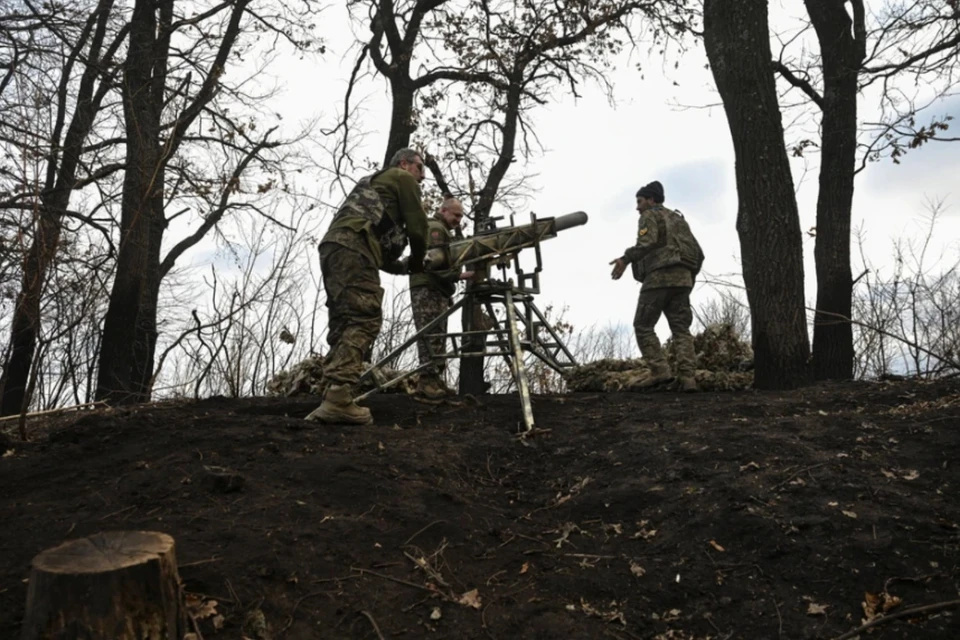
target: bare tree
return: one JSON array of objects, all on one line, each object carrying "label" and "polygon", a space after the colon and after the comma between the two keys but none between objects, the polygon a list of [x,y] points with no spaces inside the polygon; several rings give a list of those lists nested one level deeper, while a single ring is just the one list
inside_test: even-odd
[{"label": "bare tree", "polygon": [[[157,335],[158,298],[161,282],[182,255],[210,233],[226,215],[243,206],[258,211],[257,203],[282,181],[278,157],[271,152],[282,144],[273,138],[275,127],[261,131],[255,120],[243,121],[229,112],[226,103],[242,106],[242,80],[227,84],[228,60],[251,53],[259,34],[279,38],[296,47],[307,47],[312,40],[295,35],[305,29],[313,8],[309,4],[297,13],[276,12],[277,5],[240,0],[218,4],[195,16],[172,0],[137,0],[130,21],[130,45],[125,62],[122,94],[126,154],[117,267],[104,324],[96,397],[120,403],[149,400]],[[169,201],[186,192],[205,200],[206,206],[196,227],[161,256],[161,248],[167,226],[185,210],[167,214]],[[191,166],[186,146],[193,142],[213,144],[224,159],[220,165],[228,168],[203,180],[182,170]],[[187,43],[171,45],[175,34]],[[254,185],[243,187],[253,171]]]},{"label": "bare tree", "polygon": [[[18,119],[2,119],[0,138],[21,154],[33,153],[43,162],[43,175],[36,185],[21,179],[5,190],[0,208],[27,211],[32,217],[29,226],[30,245],[25,251],[19,292],[11,323],[10,341],[0,384],[3,389],[0,414],[7,415],[25,410],[30,400],[27,387],[41,323],[41,300],[50,266],[56,255],[73,191],[87,182],[91,177],[82,175],[84,147],[102,103],[114,83],[114,59],[126,36],[126,28],[118,27],[113,11],[113,0],[99,0],[96,4],[71,7],[55,4],[45,5],[39,9],[29,2],[23,4],[24,14],[11,14],[2,26],[9,48],[10,59],[5,77],[0,83],[0,99],[6,112],[11,110],[9,88],[20,73],[23,82],[33,84],[32,98],[40,105],[51,104],[53,125],[49,132],[38,128],[43,119],[29,120],[30,114],[40,115],[36,108],[21,111]],[[116,166],[99,168],[98,172],[104,175],[116,170]],[[18,33],[29,34],[27,41],[20,46]],[[16,177],[12,172],[6,171],[6,178]]]},{"label": "bare tree", "polygon": [[[813,348],[814,375],[819,379],[849,379],[854,373],[853,326],[842,318],[851,318],[853,283],[850,264],[851,216],[855,177],[867,161],[889,156],[896,162],[903,153],[934,140],[957,140],[947,135],[949,116],[933,117],[928,124],[917,124],[918,115],[954,90],[960,55],[960,21],[956,4],[922,0],[897,0],[871,12],[861,0],[851,0],[849,14],[845,3],[834,0],[805,0],[806,10],[817,37],[818,49],[804,50],[800,56],[789,55],[790,44],[803,41],[802,33],[792,37],[774,62],[774,70],[791,86],[796,88],[819,112],[820,144],[806,139],[797,145],[797,154],[809,147],[819,148],[821,156],[816,231],[817,296]],[[879,91],[880,120],[876,122],[861,122],[858,112],[858,97]]]}]

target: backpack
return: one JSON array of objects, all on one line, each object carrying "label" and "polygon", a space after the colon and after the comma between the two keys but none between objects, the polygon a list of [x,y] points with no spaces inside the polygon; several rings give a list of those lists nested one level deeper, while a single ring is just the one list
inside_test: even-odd
[{"label": "backpack", "polygon": [[704,254],[682,213],[662,207],[654,213],[658,229],[658,245],[642,259],[632,264],[633,277],[641,283],[647,274],[662,268],[681,265],[690,270],[694,277],[698,274],[704,261]]},{"label": "backpack", "polygon": [[382,171],[362,178],[358,181],[336,213],[331,224],[331,229],[347,218],[361,219],[369,222],[369,226],[380,247],[383,264],[389,264],[400,258],[407,245],[407,236],[404,227],[385,214],[385,210],[381,199],[371,181],[380,175]]}]

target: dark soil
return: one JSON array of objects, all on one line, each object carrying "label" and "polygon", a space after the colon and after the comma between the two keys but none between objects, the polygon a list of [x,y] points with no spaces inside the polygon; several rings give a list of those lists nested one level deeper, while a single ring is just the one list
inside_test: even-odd
[{"label": "dark soil", "polygon": [[[301,420],[319,401],[315,398],[218,399],[89,412],[28,424],[36,439],[0,458],[0,638],[16,638],[22,617],[31,557],[46,548],[105,529],[163,530],[177,539],[181,578],[195,606],[205,598],[207,615],[197,622],[205,638],[297,639],[318,638],[599,638],[720,639],[835,638],[863,624],[866,593],[895,599],[887,616],[915,607],[958,600],[960,529],[960,381],[935,383],[862,383],[815,387],[789,393],[659,394],[579,394],[535,399],[538,434],[525,443],[515,437],[521,415],[515,395],[431,406],[391,394],[369,400],[378,424],[366,428],[323,427]],[[861,638],[960,639],[960,610],[949,606],[888,620]]]}]

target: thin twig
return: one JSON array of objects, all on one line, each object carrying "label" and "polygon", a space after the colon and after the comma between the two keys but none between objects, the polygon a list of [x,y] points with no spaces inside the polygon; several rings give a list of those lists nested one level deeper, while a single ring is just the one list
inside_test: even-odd
[{"label": "thin twig", "polygon": [[22,416],[28,418],[55,414],[83,408],[93,407],[101,405],[103,406],[107,406],[104,401],[97,401],[93,402],[53,409],[39,411],[30,413],[13,415],[0,418],[0,422],[3,422],[18,419]]},{"label": "thin twig", "polygon": [[894,620],[918,614],[930,613],[953,608],[960,607],[960,600],[952,600],[906,609],[894,614],[875,619],[853,630],[836,637],[832,640],[848,640],[857,636],[869,629]]},{"label": "thin twig", "polygon": [[308,593],[298,599],[293,606],[283,627],[279,630],[278,635],[283,636],[288,629],[293,625],[295,614],[300,604],[305,600],[312,597],[326,593],[326,591],[317,591]]},{"label": "thin twig", "polygon": [[789,476],[783,481],[772,488],[771,491],[776,491],[785,485],[798,476],[806,472],[816,468],[829,464],[833,461],[827,461],[829,462],[824,462],[805,467],[800,469]]},{"label": "thin twig", "polygon": [[196,566],[200,565],[219,561],[219,557],[213,557],[211,558],[178,565],[178,569],[182,569],[188,567]]},{"label": "thin twig", "polygon": [[360,568],[351,567],[351,570],[364,574],[372,575],[376,577],[408,586],[417,589],[435,594],[444,598],[444,594],[434,589],[397,578],[384,574]]},{"label": "thin twig", "polygon": [[[137,505],[131,505],[121,509],[105,515],[98,519],[101,521],[105,520],[109,518],[131,510],[137,508]],[[184,566],[189,566],[187,565],[179,565],[180,569]]]},{"label": "thin twig", "polygon": [[364,616],[369,620],[373,627],[377,635],[380,640],[385,640],[385,639],[378,626],[375,620],[369,612],[363,610],[358,613]]},{"label": "thin twig", "polygon": [[437,520],[428,524],[419,530],[406,540],[402,546],[405,546],[410,544],[412,540],[431,527],[437,524],[445,523],[445,520]]}]

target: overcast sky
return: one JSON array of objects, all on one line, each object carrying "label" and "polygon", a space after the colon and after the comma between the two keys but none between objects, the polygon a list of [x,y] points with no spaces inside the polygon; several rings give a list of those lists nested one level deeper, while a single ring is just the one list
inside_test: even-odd
[{"label": "overcast sky", "polygon": [[[612,77],[617,105],[613,107],[597,87],[584,87],[582,99],[561,95],[534,114],[535,127],[547,152],[519,168],[535,175],[529,209],[541,217],[583,210],[591,216],[588,225],[564,233],[543,245],[544,270],[540,306],[568,307],[567,318],[578,327],[632,322],[639,286],[628,275],[616,283],[610,279],[608,263],[634,241],[636,232],[635,190],[653,179],[664,184],[667,205],[684,211],[707,256],[704,271],[715,276],[740,273],[738,240],[735,227],[737,205],[732,144],[722,108],[705,106],[720,103],[701,46],[695,46],[681,58],[679,70],[653,59],[626,58]],[[946,213],[938,225],[937,248],[956,254],[960,223],[957,188],[960,162],[960,144],[940,144],[913,151],[898,166],[886,161],[869,166],[857,179],[852,225],[865,228],[870,259],[877,265],[890,264],[891,244],[897,237],[920,238],[927,202],[943,200]],[[320,61],[288,62],[279,74],[287,89],[279,110],[289,122],[317,117],[328,126],[338,114],[355,53],[347,53],[351,35],[335,25],[347,25],[344,7],[334,5],[324,14],[328,52]],[[361,151],[377,161],[382,157],[389,121],[389,90],[380,78],[367,80],[357,92],[363,99],[365,143]],[[802,230],[815,226],[817,159],[805,175],[802,162],[794,162]],[[804,234],[807,299],[815,300],[812,238]],[[711,296],[710,288],[699,285],[693,297],[695,305]],[[955,100],[946,108],[960,117],[960,100]],[[383,276],[395,286],[406,287],[405,279]],[[645,63],[643,76],[634,68],[637,61]],[[863,114],[873,107],[861,100]],[[663,320],[657,332],[668,335]]]}]

